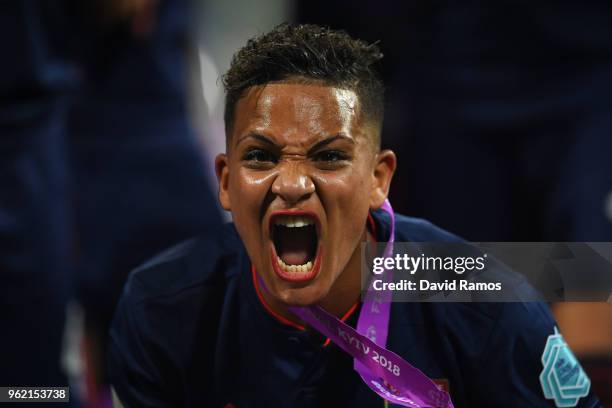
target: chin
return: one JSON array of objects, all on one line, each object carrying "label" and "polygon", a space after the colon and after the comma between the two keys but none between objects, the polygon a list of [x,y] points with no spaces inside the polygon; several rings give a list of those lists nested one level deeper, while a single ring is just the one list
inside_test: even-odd
[{"label": "chin", "polygon": [[325,289],[316,287],[319,286],[311,284],[300,288],[288,288],[277,291],[273,294],[279,301],[288,306],[297,306],[301,307],[313,305],[320,303],[325,298],[329,292],[329,288]]}]

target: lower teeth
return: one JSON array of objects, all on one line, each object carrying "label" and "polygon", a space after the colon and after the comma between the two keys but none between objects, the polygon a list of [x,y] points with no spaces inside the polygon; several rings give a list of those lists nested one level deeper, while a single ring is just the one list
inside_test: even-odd
[{"label": "lower teeth", "polygon": [[284,271],[292,273],[305,273],[310,271],[312,267],[312,262],[310,261],[302,265],[288,265],[279,257],[277,257],[277,261],[280,266]]}]

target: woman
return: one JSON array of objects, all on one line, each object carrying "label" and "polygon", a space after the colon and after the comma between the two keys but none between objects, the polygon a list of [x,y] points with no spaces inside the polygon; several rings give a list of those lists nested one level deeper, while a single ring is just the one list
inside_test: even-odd
[{"label": "woman", "polygon": [[[250,41],[235,56],[225,79],[227,152],[216,159],[220,202],[235,220],[223,230],[180,245],[157,257],[131,275],[113,325],[110,366],[118,399],[126,406],[262,406],[313,407],[326,406],[381,407],[390,402],[408,406],[546,406],[552,401],[565,404],[568,396],[543,389],[538,378],[543,370],[541,357],[548,337],[557,335],[548,309],[540,303],[477,304],[421,303],[389,303],[374,299],[360,300],[362,242],[419,241],[455,242],[459,239],[427,222],[393,214],[386,200],[396,163],[394,152],[379,149],[383,110],[383,86],[373,66],[382,57],[377,47],[348,37],[345,33],[308,25],[283,25]],[[570,402],[593,407],[598,401],[583,388]],[[375,352],[388,358],[370,361]],[[571,367],[583,374],[577,362]]]}]

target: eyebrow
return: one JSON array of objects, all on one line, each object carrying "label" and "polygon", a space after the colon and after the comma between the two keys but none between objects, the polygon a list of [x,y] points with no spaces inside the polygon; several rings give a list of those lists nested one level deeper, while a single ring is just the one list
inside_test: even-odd
[{"label": "eyebrow", "polygon": [[353,144],[355,144],[355,142],[352,138],[347,136],[343,134],[337,134],[335,135],[330,137],[319,142],[318,142],[309,149],[309,153],[310,153],[319,149],[320,149],[325,146],[328,145],[337,140],[344,140],[348,141]]},{"label": "eyebrow", "polygon": [[[345,140],[351,143],[351,144],[355,144],[355,141],[350,137],[341,133],[335,135],[318,142],[308,149],[310,153],[330,144],[337,140]],[[267,137],[257,133],[251,132],[237,140],[237,145],[243,140],[248,138],[252,138],[257,140],[265,144],[269,145],[273,147],[278,147],[280,146]]]},{"label": "eyebrow", "polygon": [[272,145],[270,146],[278,147],[278,145],[268,138],[267,137],[257,133],[251,132],[249,132],[244,136],[239,139],[236,144],[237,145],[241,143],[244,140],[248,138],[253,138],[265,144]]}]

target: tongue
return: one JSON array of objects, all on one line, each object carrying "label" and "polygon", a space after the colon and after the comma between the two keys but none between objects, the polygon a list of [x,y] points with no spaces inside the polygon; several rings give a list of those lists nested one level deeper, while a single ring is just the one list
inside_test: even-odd
[{"label": "tongue", "polygon": [[313,257],[312,244],[312,227],[292,228],[281,227],[277,229],[275,238],[277,254],[287,265],[301,265],[306,263]]}]

